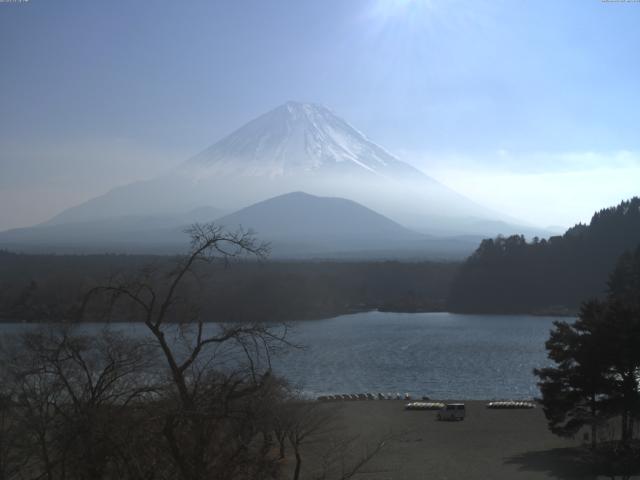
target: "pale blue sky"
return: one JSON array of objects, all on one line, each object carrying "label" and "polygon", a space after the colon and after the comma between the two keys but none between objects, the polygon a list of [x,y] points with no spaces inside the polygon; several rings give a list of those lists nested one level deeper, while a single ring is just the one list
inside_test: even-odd
[{"label": "pale blue sky", "polygon": [[479,202],[540,225],[567,224],[586,219],[593,210],[640,192],[640,3],[614,3],[597,0],[473,1],[442,0],[202,1],[92,1],[32,0],[21,3],[0,3],[0,229],[30,224],[48,218],[59,210],[134,179],[151,177],[191,156],[255,116],[290,99],[325,104],[390,151]]}]

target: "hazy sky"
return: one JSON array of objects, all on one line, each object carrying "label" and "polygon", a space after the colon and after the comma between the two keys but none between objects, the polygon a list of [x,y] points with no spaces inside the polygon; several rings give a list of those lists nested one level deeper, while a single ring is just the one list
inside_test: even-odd
[{"label": "hazy sky", "polygon": [[640,193],[640,3],[595,0],[471,1],[441,0],[355,0],[103,1],[24,0],[16,3],[0,2],[0,229],[32,224],[121,183],[155,175],[193,155],[253,117],[290,99],[325,104],[387,149],[482,204],[540,225],[567,225],[589,218],[592,211]]}]

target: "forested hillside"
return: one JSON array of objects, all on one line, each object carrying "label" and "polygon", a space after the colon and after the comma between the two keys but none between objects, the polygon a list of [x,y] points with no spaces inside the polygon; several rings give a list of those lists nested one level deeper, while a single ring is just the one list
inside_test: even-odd
[{"label": "forested hillside", "polygon": [[[401,311],[421,311],[444,310],[451,282],[460,264],[441,262],[309,262],[244,261],[231,264],[205,264],[200,267],[198,279],[191,279],[184,287],[190,290],[184,294],[199,305],[208,320],[219,321],[240,321],[244,320],[283,321],[326,317],[350,312],[374,309]],[[122,255],[25,255],[0,251],[0,320],[54,321],[63,317],[70,306],[79,304],[83,293],[93,286],[106,283],[110,277],[134,274],[144,268],[164,269],[176,259],[171,257]]]},{"label": "forested hillside", "polygon": [[609,272],[613,269],[620,255],[637,247],[640,242],[640,198],[635,197],[614,207],[604,209],[594,214],[589,225],[579,224],[571,228],[562,236],[528,242],[521,236],[484,240],[472,256],[463,264],[452,285],[448,307],[453,311],[464,312],[492,312],[496,313],[527,312],[539,313],[577,310],[580,303],[586,299],[604,295]]}]

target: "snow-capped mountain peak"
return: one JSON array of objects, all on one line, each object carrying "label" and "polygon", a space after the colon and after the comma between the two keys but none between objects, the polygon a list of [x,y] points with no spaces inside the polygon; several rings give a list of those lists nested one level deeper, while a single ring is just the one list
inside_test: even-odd
[{"label": "snow-capped mountain peak", "polygon": [[357,202],[406,226],[422,232],[466,232],[466,221],[470,217],[496,219],[496,215],[436,181],[390,154],[324,106],[310,103],[288,102],[256,118],[175,169],[153,179],[120,187],[61,213],[51,223],[65,223],[128,215],[165,215],[188,211],[203,205],[210,205],[224,211],[231,212],[282,194],[299,191],[321,197],[339,197]]},{"label": "snow-capped mountain peak", "polygon": [[393,156],[324,106],[311,103],[288,102],[251,121],[187,162],[188,167],[197,169],[198,176],[225,175],[284,177],[296,175],[347,174],[366,174],[392,178],[411,176],[423,177],[422,173]]}]

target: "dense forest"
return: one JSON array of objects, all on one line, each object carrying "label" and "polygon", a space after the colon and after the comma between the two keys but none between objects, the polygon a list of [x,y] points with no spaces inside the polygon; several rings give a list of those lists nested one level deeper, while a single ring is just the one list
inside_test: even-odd
[{"label": "dense forest", "polygon": [[622,253],[635,249],[640,242],[640,198],[635,197],[614,207],[604,209],[594,214],[589,225],[579,224],[571,228],[563,235],[540,240],[536,238],[528,243],[523,236],[500,237],[484,240],[476,251],[462,266],[452,284],[449,302],[449,310],[463,312],[522,313],[575,312],[582,301],[589,298],[602,297],[607,288],[607,278]]},{"label": "dense forest", "polygon": [[[215,321],[288,321],[332,316],[340,314],[373,309],[397,311],[431,311],[445,309],[448,291],[459,264],[435,262],[283,262],[266,260],[262,262],[246,261],[201,265],[198,278],[188,281],[186,297],[200,296],[199,302],[207,319]],[[158,269],[178,260],[172,257],[123,255],[29,255],[0,252],[0,319],[27,321],[47,321],[65,317],[70,307],[80,304],[83,293],[115,276],[124,276],[146,269]]]}]

